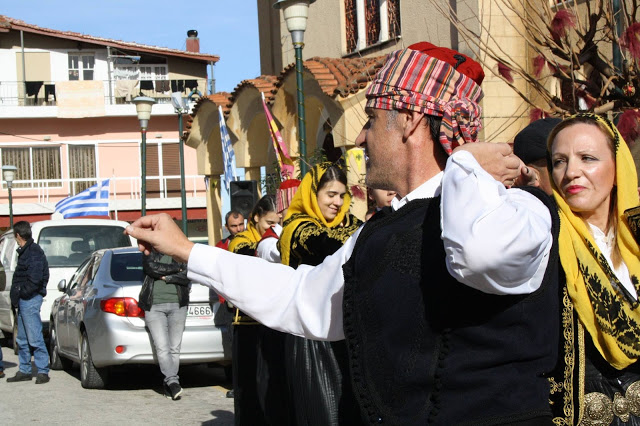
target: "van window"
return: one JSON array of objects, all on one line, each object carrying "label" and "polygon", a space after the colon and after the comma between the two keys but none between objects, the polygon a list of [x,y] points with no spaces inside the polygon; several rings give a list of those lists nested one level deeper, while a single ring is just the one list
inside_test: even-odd
[{"label": "van window", "polygon": [[15,239],[12,237],[6,236],[3,240],[4,243],[2,247],[2,257],[0,260],[4,268],[8,270],[12,269],[11,263],[16,247]]},{"label": "van window", "polygon": [[114,281],[132,281],[138,284],[144,279],[144,274],[142,264],[142,253],[128,253],[124,254],[116,254],[112,255],[110,272],[111,276]]},{"label": "van window", "polygon": [[119,226],[85,225],[64,225],[66,226],[45,227],[40,231],[38,243],[46,255],[49,267],[78,267],[93,251],[106,248],[129,247],[131,243],[129,237],[123,234],[124,228]]}]

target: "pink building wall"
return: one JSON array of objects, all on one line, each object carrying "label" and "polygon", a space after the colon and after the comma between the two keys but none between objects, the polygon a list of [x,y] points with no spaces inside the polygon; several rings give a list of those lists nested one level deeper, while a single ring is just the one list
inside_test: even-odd
[{"label": "pink building wall", "polygon": [[[62,178],[67,180],[69,168],[74,166],[68,164],[68,152],[65,146],[68,142],[77,143],[96,144],[98,178],[140,178],[140,155],[139,150],[141,135],[137,117],[127,117],[106,117],[75,119],[41,118],[35,119],[3,119],[3,132],[0,136],[0,146],[7,147],[13,145],[22,147],[31,146],[61,146]],[[163,143],[176,143],[178,139],[178,116],[152,116],[147,133],[147,146]],[[30,203],[42,201],[42,190],[21,188],[14,188],[13,193],[13,203]],[[185,176],[197,175],[196,150],[185,145],[184,149],[185,161]],[[117,193],[117,198],[131,198],[131,191],[140,188],[132,187],[131,180],[116,179],[111,186]],[[203,179],[187,179],[185,183],[187,197],[195,191],[202,197],[206,191]],[[65,184],[60,188],[51,188],[47,189],[48,202],[55,202],[70,195],[69,185]],[[8,202],[8,191],[0,189],[0,202]],[[22,135],[17,137],[9,135]]]}]

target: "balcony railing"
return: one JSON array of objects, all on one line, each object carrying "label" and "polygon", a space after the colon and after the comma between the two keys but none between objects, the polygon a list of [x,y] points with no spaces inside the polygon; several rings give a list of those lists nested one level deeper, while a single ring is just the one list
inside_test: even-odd
[{"label": "balcony railing", "polygon": [[[146,96],[154,98],[159,103],[171,103],[171,92],[176,91],[181,92],[185,98],[196,94],[203,96],[208,94],[212,79],[183,79],[181,80],[103,80],[105,105],[129,104],[135,96]],[[56,81],[0,81],[0,107],[5,106],[57,106]]]},{"label": "balcony railing", "polygon": [[[13,180],[13,195],[22,195],[26,191],[33,191],[34,202],[43,203],[56,202],[73,195],[107,178],[98,179],[94,178],[72,179],[19,180]],[[180,198],[180,176],[148,176],[146,180],[147,186],[147,198]],[[111,199],[141,199],[141,177],[110,177],[109,192]],[[205,186],[203,182],[204,176],[198,175],[187,175],[185,179],[185,190],[187,198],[204,197],[206,192]],[[6,183],[3,179],[2,184],[2,189],[6,191]],[[68,193],[60,194],[63,189],[68,189]]]}]

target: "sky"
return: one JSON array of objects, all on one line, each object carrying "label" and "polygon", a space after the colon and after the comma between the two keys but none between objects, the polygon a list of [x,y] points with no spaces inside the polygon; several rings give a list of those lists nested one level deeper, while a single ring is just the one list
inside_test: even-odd
[{"label": "sky", "polygon": [[257,10],[256,0],[191,0],[187,1],[147,0],[83,0],[23,0],[15,1],[3,0],[0,4],[0,14],[43,27],[64,31],[72,31],[100,37],[184,50],[187,30],[194,29],[199,33],[201,53],[214,54],[221,58],[215,67],[216,91],[231,91],[244,79],[254,78],[260,74]]}]

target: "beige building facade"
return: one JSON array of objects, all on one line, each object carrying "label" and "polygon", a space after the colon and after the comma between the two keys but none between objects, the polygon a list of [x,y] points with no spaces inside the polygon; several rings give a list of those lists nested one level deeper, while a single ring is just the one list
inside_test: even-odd
[{"label": "beige building facade", "polygon": [[[364,114],[365,90],[389,52],[422,41],[456,49],[487,64],[483,86],[485,96],[482,103],[484,129],[480,139],[498,142],[511,142],[515,134],[528,123],[529,106],[497,75],[497,65],[481,55],[450,20],[449,4],[457,11],[458,18],[487,42],[527,63],[529,54],[518,29],[506,24],[513,19],[494,5],[497,0],[380,0],[376,2],[361,0],[318,0],[310,4],[303,53],[304,66],[303,75],[305,100],[307,153],[332,146],[346,153],[355,146],[355,140],[366,120]],[[241,82],[231,94],[216,94],[202,100],[192,116],[186,143],[199,151],[199,172],[209,176],[213,193],[208,214],[211,244],[221,238],[220,186],[219,175],[223,173],[221,146],[217,112],[219,106],[223,108],[235,153],[238,167],[245,167],[247,179],[259,179],[259,169],[263,166],[271,172],[275,159],[261,102],[263,93],[293,159],[298,157],[296,80],[294,49],[281,11],[272,7],[274,2],[258,0],[261,76]],[[359,193],[357,186],[366,194],[362,163],[354,160],[361,157],[351,152],[349,182],[352,192]],[[366,211],[366,199],[354,197],[353,213],[362,218]],[[524,86],[516,77],[514,84]]]}]

